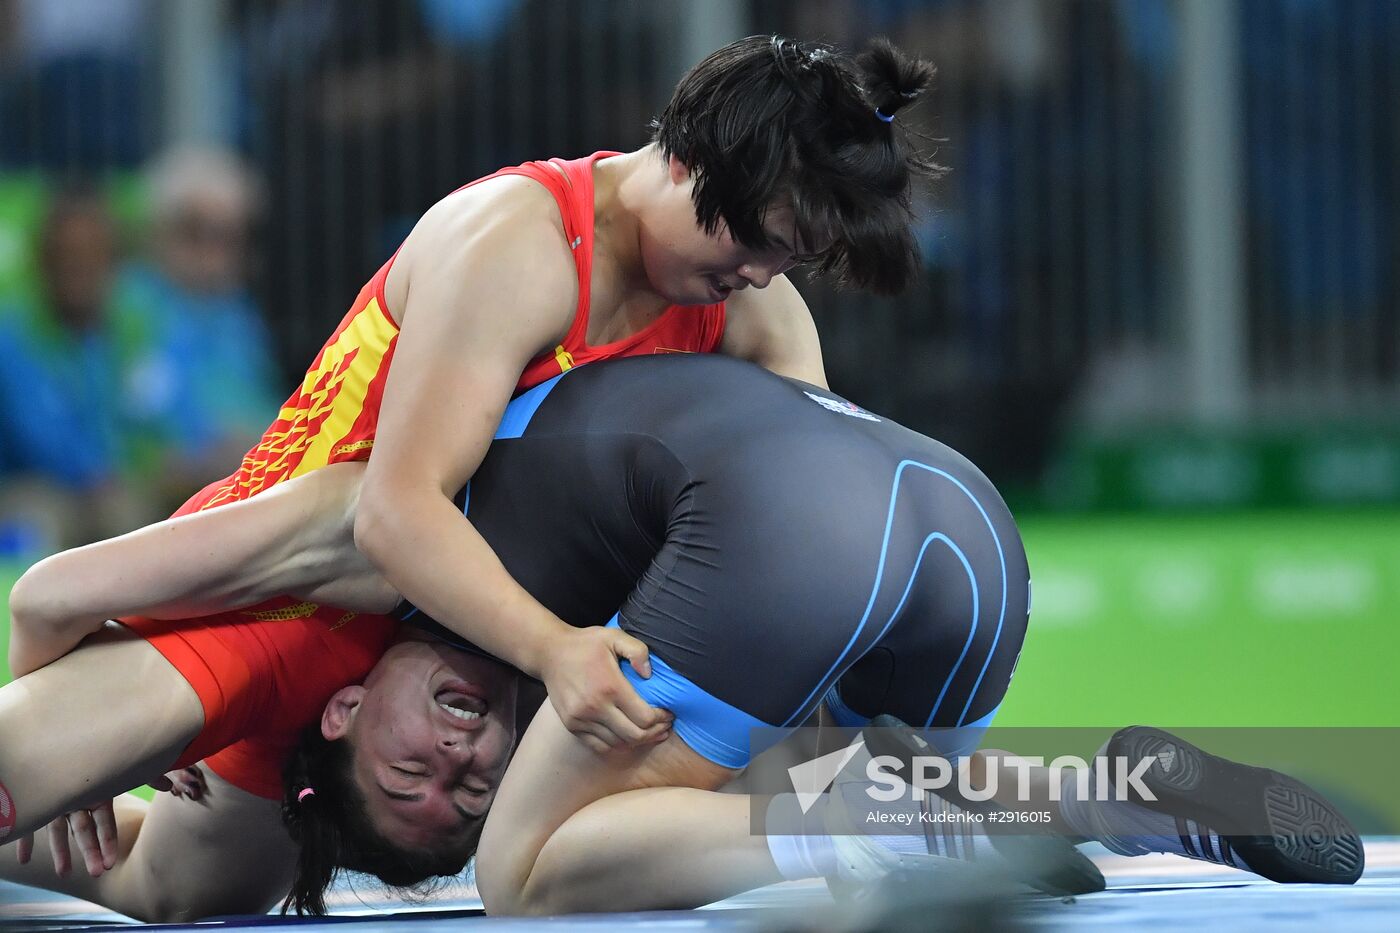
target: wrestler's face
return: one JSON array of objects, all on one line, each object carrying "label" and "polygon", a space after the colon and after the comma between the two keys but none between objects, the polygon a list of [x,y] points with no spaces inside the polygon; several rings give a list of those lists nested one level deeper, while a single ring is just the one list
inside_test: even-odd
[{"label": "wrestler's face", "polygon": [[713,234],[707,234],[697,221],[691,194],[695,185],[686,166],[673,157],[668,160],[668,181],[654,206],[643,214],[639,230],[641,255],[647,279],[654,291],[675,305],[700,305],[724,301],[732,292],[750,287],[765,288],[774,277],[794,267],[807,246],[798,240],[790,207],[776,206],[769,210],[765,224],[772,245],[762,250],[751,249],[736,241],[722,222]]},{"label": "wrestler's face", "polygon": [[497,662],[432,642],[406,639],[390,648],[361,686],[345,688],[328,703],[321,727],[327,739],[349,737],[354,746],[354,778],[366,801],[372,823],[388,840],[403,846],[435,849],[450,845],[455,836],[467,837],[489,808],[508,761],[514,739],[517,674]]}]

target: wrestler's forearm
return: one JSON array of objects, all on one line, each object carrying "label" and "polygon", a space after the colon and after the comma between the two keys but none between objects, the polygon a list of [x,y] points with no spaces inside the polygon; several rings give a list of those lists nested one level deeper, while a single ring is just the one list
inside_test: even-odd
[{"label": "wrestler's forearm", "polygon": [[71,551],[45,559],[29,569],[12,588],[9,598],[10,631],[8,661],[12,676],[18,678],[45,666],[63,656],[88,635],[99,630],[109,616],[94,603],[87,589],[91,579],[81,575],[70,576],[70,569],[81,570],[87,558],[76,561],[66,559]]},{"label": "wrestler's forearm", "polygon": [[123,536],[57,554],[33,566],[14,587],[10,599],[12,622],[11,664],[16,677],[53,661],[112,618],[135,615],[167,619],[192,618],[253,604],[280,595],[316,597],[348,609],[384,610],[397,598],[355,550],[353,538],[354,513],[363,466],[344,464],[319,470],[246,500],[151,525]]}]

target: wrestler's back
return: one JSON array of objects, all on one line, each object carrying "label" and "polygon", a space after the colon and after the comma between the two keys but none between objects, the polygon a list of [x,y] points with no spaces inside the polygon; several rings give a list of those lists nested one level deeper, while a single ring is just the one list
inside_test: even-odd
[{"label": "wrestler's back", "polygon": [[[633,359],[599,364],[561,377],[518,400],[466,494],[467,514],[518,581],[540,601],[575,626],[618,623],[704,691],[769,724],[805,714],[847,665],[857,668],[843,683],[849,704],[885,710],[942,726],[962,725],[990,712],[1003,694],[1025,631],[1029,573],[1014,521],[991,482],[957,451],[819,389],[722,356],[675,360]],[[783,659],[782,674],[756,684],[749,671],[753,657]],[[930,677],[948,685],[936,698],[927,689]],[[883,664],[859,664],[868,652]]]},{"label": "wrestler's back", "polygon": [[[498,437],[466,492],[467,514],[514,577],[543,604],[573,625],[605,624],[631,592],[680,518],[695,507],[696,489],[752,530],[761,516],[788,515],[794,535],[839,534],[847,539],[861,530],[848,516],[884,518],[894,469],[906,456],[953,465],[999,504],[994,488],[971,463],[947,446],[866,411],[823,389],[775,375],[755,365],[719,355],[613,360],[579,369],[533,391],[544,396],[518,438]],[[750,566],[731,554],[737,580]],[[514,403],[513,410],[532,404],[528,395]]]}]

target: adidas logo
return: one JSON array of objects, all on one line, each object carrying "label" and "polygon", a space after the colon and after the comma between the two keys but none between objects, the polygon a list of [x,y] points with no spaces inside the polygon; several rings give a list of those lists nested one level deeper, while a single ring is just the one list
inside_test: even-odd
[{"label": "adidas logo", "polygon": [[1177,755],[1177,750],[1175,746],[1169,745],[1157,751],[1156,758],[1161,768],[1164,773],[1168,773],[1173,769]]}]

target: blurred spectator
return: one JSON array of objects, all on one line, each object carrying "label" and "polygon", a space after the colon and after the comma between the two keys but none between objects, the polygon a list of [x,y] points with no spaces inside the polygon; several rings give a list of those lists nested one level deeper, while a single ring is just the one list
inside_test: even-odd
[{"label": "blurred spectator", "polygon": [[445,124],[446,136],[425,145],[427,135],[441,125],[431,119],[456,80],[451,59],[435,47],[419,18],[417,4],[378,0],[341,4],[328,0],[239,0],[230,7],[245,63],[254,153],[271,191],[267,257],[269,281],[279,283],[262,294],[274,317],[289,324],[282,348],[299,368],[320,340],[326,321],[342,313],[360,285],[395,248],[385,227],[391,218],[418,213],[453,186],[438,183],[439,150],[454,147],[463,120]]},{"label": "blurred spectator", "polygon": [[0,136],[0,164],[91,170],[132,165],[139,161],[148,133],[147,109],[142,90],[143,71],[148,68],[153,7],[151,0],[0,0],[0,47],[6,67],[0,74],[0,121],[6,129]]},{"label": "blurred spectator", "polygon": [[276,414],[280,401],[270,339],[263,320],[246,287],[251,231],[264,202],[260,182],[234,154],[215,149],[185,148],[166,153],[152,163],[146,174],[151,214],[150,258],[129,264],[122,277],[122,290],[150,343],[127,376],[137,415],[155,439],[167,504],[175,504],[201,486],[230,472]]},{"label": "blurred spectator", "polygon": [[674,21],[675,4],[561,3],[553,0],[368,0],[231,0],[229,11],[243,65],[247,149],[267,178],[271,193],[266,278],[278,286],[263,295],[270,317],[279,323],[279,349],[298,372],[369,275],[392,254],[421,214],[443,196],[471,179],[525,159],[581,155],[603,147],[627,149],[644,141],[647,120],[664,92],[643,68],[664,34],[655,21]]},{"label": "blurred spectator", "polygon": [[133,427],[124,378],[128,361],[139,351],[140,336],[123,325],[127,316],[116,312],[113,287],[118,247],[115,225],[102,197],[96,191],[76,188],[59,194],[52,202],[39,233],[37,295],[12,297],[0,310],[0,448],[0,525],[23,526],[43,549],[76,544],[125,530],[150,515],[136,489],[127,482],[128,446]]}]

